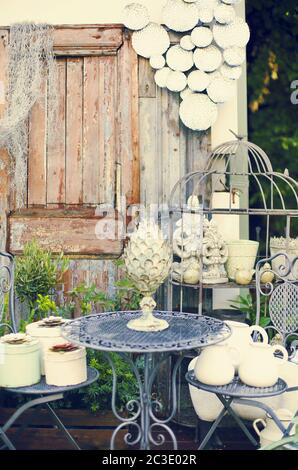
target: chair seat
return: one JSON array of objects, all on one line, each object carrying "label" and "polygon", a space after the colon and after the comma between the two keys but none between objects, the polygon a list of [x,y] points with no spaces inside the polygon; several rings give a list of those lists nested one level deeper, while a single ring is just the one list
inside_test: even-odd
[{"label": "chair seat", "polygon": [[30,386],[11,388],[3,388],[6,392],[15,393],[27,395],[50,395],[68,392],[69,391],[82,388],[87,386],[93,383],[98,379],[99,375],[98,371],[94,368],[88,367],[87,374],[87,379],[86,381],[76,385],[66,386],[55,386],[46,384],[45,378],[43,375],[40,381],[36,384]]},{"label": "chair seat", "polygon": [[244,398],[257,398],[274,396],[279,395],[286,391],[287,385],[285,381],[279,378],[276,384],[271,387],[252,387],[247,385],[242,382],[238,376],[235,376],[232,382],[226,385],[222,386],[215,386],[207,385],[197,380],[194,374],[194,370],[190,370],[186,375],[186,379],[188,383],[197,388],[213,393],[225,396]]}]

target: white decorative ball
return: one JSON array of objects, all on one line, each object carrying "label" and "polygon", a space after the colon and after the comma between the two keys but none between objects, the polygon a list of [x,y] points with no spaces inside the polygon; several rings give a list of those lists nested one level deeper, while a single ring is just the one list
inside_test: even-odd
[{"label": "white decorative ball", "polygon": [[191,39],[191,35],[186,35],[182,37],[180,41],[180,45],[182,48],[183,49],[187,51],[191,51],[195,48],[195,44],[193,43]]},{"label": "white decorative ball", "polygon": [[183,100],[188,96],[192,94],[194,94],[194,92],[188,87],[186,87],[180,94],[181,99]]},{"label": "white decorative ball", "polygon": [[222,4],[221,4],[214,9],[214,16],[217,22],[221,23],[222,24],[230,24],[236,17],[236,12],[234,8],[234,7],[228,5]]},{"label": "white decorative ball", "polygon": [[205,24],[208,24],[212,22],[214,18],[213,8],[203,8],[198,10],[199,21]]},{"label": "white decorative ball", "polygon": [[166,65],[166,61],[164,57],[161,55],[155,55],[150,58],[150,64],[153,69],[161,69]]},{"label": "white decorative ball", "polygon": [[222,53],[215,45],[211,45],[206,48],[202,49],[196,49],[194,52],[194,62],[196,67],[200,70],[207,72],[211,72],[219,68],[222,63]]},{"label": "white decorative ball", "polygon": [[187,84],[187,80],[186,76],[183,72],[179,71],[173,71],[171,70],[167,78],[166,83],[166,87],[171,91],[176,92],[180,92],[185,89],[185,88]]},{"label": "white decorative ball", "polygon": [[236,85],[234,81],[223,77],[219,77],[212,81],[210,85],[208,86],[207,91],[209,98],[215,103],[223,103],[231,99],[236,91]]},{"label": "white decorative ball", "polygon": [[187,3],[183,1],[179,0],[168,0],[162,11],[162,22],[169,28],[175,31],[179,32],[183,32],[188,31],[192,29],[197,25],[198,21],[198,10],[196,4],[192,3]]},{"label": "white decorative ball", "polygon": [[210,82],[210,78],[207,73],[204,72],[200,70],[196,70],[196,71],[191,72],[188,77],[188,87],[194,92],[201,92],[205,90],[208,86]]},{"label": "white decorative ball", "polygon": [[240,66],[234,66],[232,67],[226,64],[225,64],[221,66],[220,71],[223,77],[234,80],[238,80],[241,77],[242,73],[242,67]]},{"label": "white decorative ball", "polygon": [[235,46],[242,48],[246,46],[248,42],[250,37],[250,33],[249,28],[246,22],[240,17],[236,17],[236,19],[231,23],[227,25],[223,25],[215,24],[213,28],[213,33],[215,42],[223,49],[229,48]]},{"label": "white decorative ball", "polygon": [[192,68],[194,64],[193,59],[193,55],[192,51],[187,51],[182,49],[180,45],[174,45],[167,51],[166,58],[167,64],[172,70],[177,71],[185,72]]},{"label": "white decorative ball", "polygon": [[246,56],[246,52],[245,48],[241,48],[236,46],[234,46],[224,50],[223,54],[225,62],[229,65],[232,66],[238,66],[243,64],[241,63],[244,63]]},{"label": "white decorative ball", "polygon": [[139,31],[134,32],[132,36],[132,45],[137,54],[143,57],[148,58],[152,56],[164,54],[170,46],[170,42],[169,35],[165,28],[160,25],[156,23],[150,23],[145,28]]},{"label": "white decorative ball", "polygon": [[211,101],[207,95],[203,94],[190,94],[181,102],[180,107],[180,117],[185,126],[193,130],[198,131],[204,131],[210,128],[215,122],[217,118],[218,114],[218,110],[216,105]]},{"label": "white decorative ball", "polygon": [[123,13],[123,22],[126,27],[132,30],[141,30],[149,24],[150,20],[149,12],[145,6],[137,3],[131,3],[124,8]]},{"label": "white decorative ball", "polygon": [[165,88],[166,86],[168,76],[171,71],[172,70],[168,67],[164,67],[156,72],[154,78],[157,85],[162,88]]},{"label": "white decorative ball", "polygon": [[201,27],[203,26],[194,28],[191,34],[191,39],[194,44],[198,47],[206,47],[210,45],[212,43],[213,39],[213,35],[211,30],[207,27]]}]

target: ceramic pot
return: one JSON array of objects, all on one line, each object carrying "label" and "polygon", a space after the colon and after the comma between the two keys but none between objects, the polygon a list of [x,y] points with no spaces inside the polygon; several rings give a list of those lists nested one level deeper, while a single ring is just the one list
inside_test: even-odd
[{"label": "ceramic pot", "polygon": [[11,344],[0,342],[0,387],[21,387],[30,386],[39,382],[41,377],[40,368],[40,346],[38,340],[32,339],[22,344]]},{"label": "ceramic pot", "polygon": [[[287,242],[287,239],[283,237],[272,237],[270,240],[270,244],[271,256],[273,256],[282,253],[287,254],[288,258],[289,258],[290,262],[298,256],[298,238],[290,238]],[[286,261],[284,256],[279,256],[272,261],[272,270],[278,274],[280,266],[285,264]],[[294,280],[298,280],[298,262],[296,262],[293,268],[293,270],[289,275],[284,277],[284,279]]]},{"label": "ceramic pot", "polygon": [[40,345],[40,354],[41,374],[45,376],[44,355],[45,351],[46,351],[56,344],[62,343],[66,342],[65,341],[61,334],[61,326],[50,326],[42,321],[32,323],[26,326],[26,331],[31,337],[35,338],[39,341]]},{"label": "ceramic pot", "polygon": [[271,346],[267,344],[257,343],[253,343],[249,345],[244,358],[239,367],[239,376],[243,383],[253,387],[271,387],[276,383],[279,377],[279,370],[275,358],[274,353],[278,351],[283,353],[283,362],[288,361],[288,354],[285,348],[279,345]]},{"label": "ceramic pot", "polygon": [[46,351],[44,356],[45,362],[45,367],[46,383],[50,385],[59,386],[65,386],[76,385],[86,381],[87,379],[86,349],[81,347],[73,351],[65,352],[54,352],[51,350]]},{"label": "ceramic pot", "polygon": [[245,323],[243,323],[232,321],[224,321],[230,328],[232,332],[231,336],[221,344],[226,344],[231,347],[236,348],[238,352],[238,356],[235,363],[236,373],[238,370],[239,366],[242,361],[249,346],[253,341],[252,334],[257,331],[260,335],[264,344],[268,344],[268,336],[266,332],[263,328],[258,325],[254,325],[250,326]]},{"label": "ceramic pot", "polygon": [[[259,437],[260,439],[260,446],[264,447],[280,440],[283,436],[282,432],[272,418],[267,414],[266,416],[266,420],[260,419],[255,420],[253,424],[254,429]],[[277,416],[286,429],[288,427],[293,417],[293,413],[286,409],[280,409],[275,412]],[[295,432],[295,425],[289,434],[294,436]],[[260,425],[262,425],[263,430],[260,430]]]},{"label": "ceramic pot", "polygon": [[237,349],[236,351],[231,347],[221,343],[203,348],[201,353],[197,359],[194,371],[197,379],[203,383],[209,385],[221,386],[229,383],[234,379],[235,370],[232,357],[233,353],[237,356]]},{"label": "ceramic pot", "polygon": [[235,280],[236,269],[251,272],[254,268],[255,263],[259,246],[259,242],[248,240],[235,240],[227,242],[228,250],[228,259],[226,264],[226,268],[228,276],[231,280]]},{"label": "ceramic pot", "polygon": [[[194,408],[196,413],[201,420],[209,422],[213,422],[219,415],[223,408],[222,404],[215,394],[199,389],[189,384],[189,389],[192,402]],[[188,366],[188,370],[194,370],[198,358],[196,357],[190,362]]]}]

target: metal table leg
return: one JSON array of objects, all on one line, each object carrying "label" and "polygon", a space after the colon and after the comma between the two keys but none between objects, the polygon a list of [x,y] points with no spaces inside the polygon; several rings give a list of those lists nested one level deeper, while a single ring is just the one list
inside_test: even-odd
[{"label": "metal table leg", "polygon": [[[0,439],[4,442],[4,446],[3,449],[8,448],[10,450],[16,450],[16,449],[13,445],[9,438],[6,435],[2,429],[0,429]],[[1,448],[2,450],[2,447]]]},{"label": "metal table leg", "polygon": [[[117,419],[121,422],[112,435],[110,448],[114,451],[116,438],[120,430],[129,428],[133,428],[137,431],[135,436],[128,430],[124,438],[125,443],[130,446],[139,445],[139,449],[149,450],[151,445],[159,446],[165,443],[165,436],[160,430],[165,431],[170,437],[172,441],[174,450],[177,450],[177,441],[175,435],[169,425],[176,413],[177,409],[177,400],[176,379],[178,370],[184,356],[181,354],[176,363],[173,369],[172,376],[172,410],[169,417],[165,419],[159,419],[155,414],[162,410],[162,404],[156,399],[152,399],[152,388],[159,368],[162,362],[168,358],[169,354],[157,357],[158,362],[154,366],[153,361],[154,354],[150,353],[143,354],[144,362],[144,368],[140,369],[129,354],[119,353],[120,356],[128,362],[136,378],[139,392],[139,399],[132,400],[126,404],[126,410],[129,416],[127,417],[120,416],[116,408],[117,379],[117,375],[114,363],[110,354],[106,352],[105,356],[111,366],[113,375],[112,404],[112,410]],[[158,430],[160,431],[155,438],[153,432]]]},{"label": "metal table leg", "polygon": [[52,417],[54,421],[62,432],[64,433],[67,439],[73,447],[77,450],[81,450],[74,438],[71,435],[58,416],[54,410],[49,403],[46,403],[47,407],[50,412]]}]

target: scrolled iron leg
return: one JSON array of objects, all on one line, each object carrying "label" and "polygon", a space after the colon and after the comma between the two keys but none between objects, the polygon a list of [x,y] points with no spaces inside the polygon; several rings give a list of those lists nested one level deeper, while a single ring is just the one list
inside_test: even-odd
[{"label": "scrolled iron leg", "polygon": [[120,416],[116,408],[117,376],[116,369],[110,354],[106,353],[105,356],[111,366],[113,377],[112,400],[112,410],[117,419],[122,422],[118,426],[114,431],[111,440],[110,450],[115,450],[116,438],[120,430],[136,428],[136,436],[134,437],[129,429],[124,437],[125,444],[132,446],[139,444],[140,449],[149,450],[151,445],[160,446],[166,441],[164,436],[160,431],[155,438],[153,432],[159,429],[165,431],[170,437],[173,443],[173,448],[177,450],[177,441],[174,433],[168,425],[175,415],[177,410],[176,378],[178,370],[183,358],[182,353],[173,369],[172,378],[173,401],[172,410],[168,418],[161,420],[155,415],[154,410],[161,410],[162,406],[156,399],[152,399],[152,391],[153,385],[158,369],[163,361],[167,359],[168,355],[161,358],[156,366],[153,365],[153,354],[150,353],[144,354],[144,370],[141,374],[137,365],[129,355],[120,353],[120,356],[128,362],[136,378],[140,397],[127,403],[126,409],[131,415],[129,418]]}]

